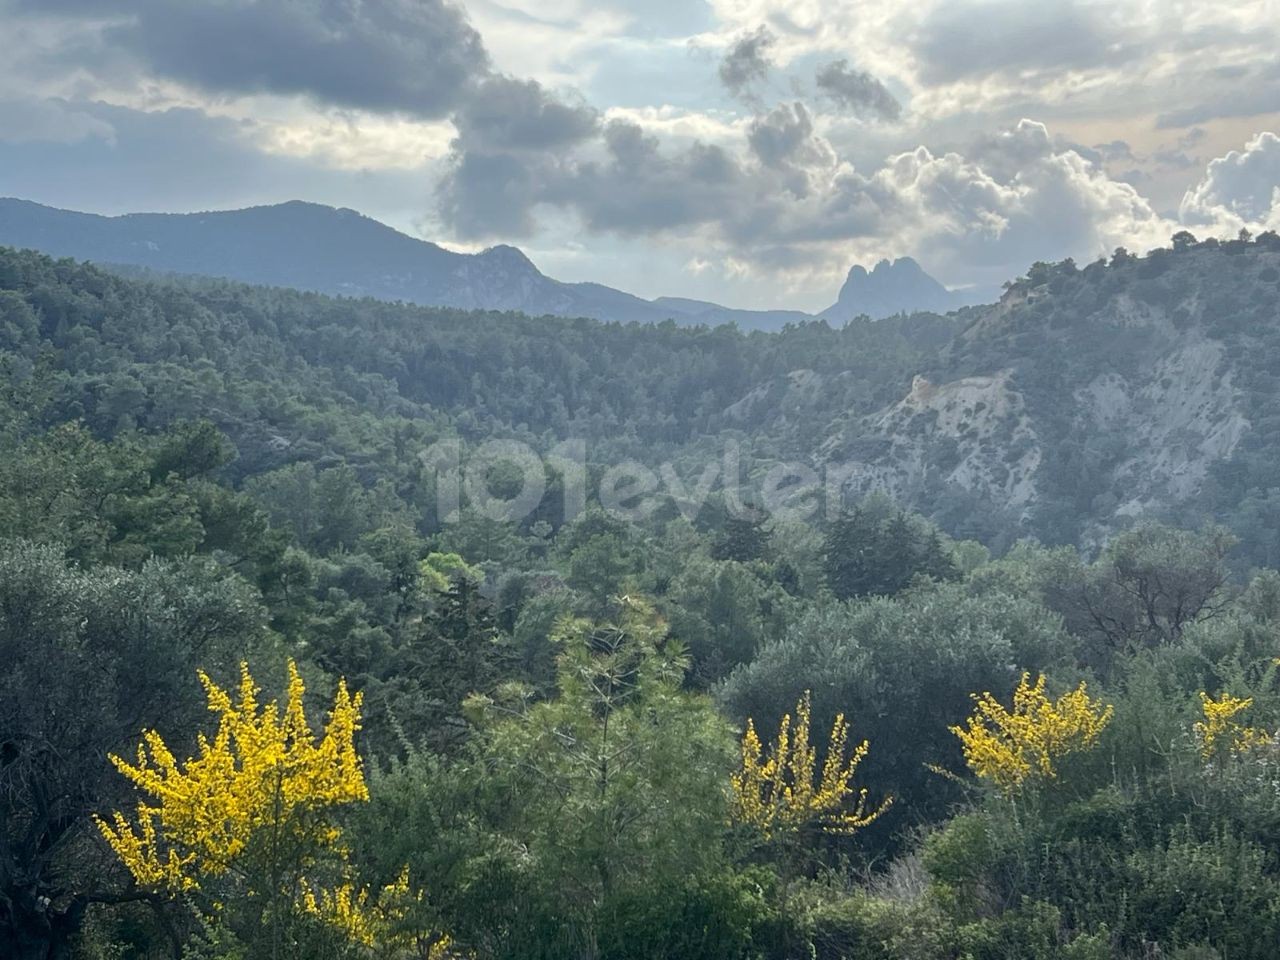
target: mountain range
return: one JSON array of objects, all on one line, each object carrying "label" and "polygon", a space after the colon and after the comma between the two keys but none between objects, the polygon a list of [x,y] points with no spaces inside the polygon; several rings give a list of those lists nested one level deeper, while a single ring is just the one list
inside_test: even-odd
[{"label": "mountain range", "polygon": [[[215,276],[256,284],[289,287],[332,295],[403,301],[421,305],[519,312],[626,322],[660,322],[670,319],[682,325],[735,323],[743,330],[778,330],[787,324],[815,319],[805,311],[733,309],[712,302],[674,297],[647,300],[597,283],[567,283],[545,276],[520,249],[503,244],[469,255],[409,236],[352,210],[298,201],[236,210],[183,214],[140,213],[109,217],[54,208],[24,200],[0,198],[0,244],[110,265],[140,267],[168,273]],[[880,262],[870,273],[860,266],[852,268],[835,304],[817,316],[839,325],[860,314],[877,319],[901,312],[945,312],[966,304],[965,297],[947,290],[909,258]]]}]

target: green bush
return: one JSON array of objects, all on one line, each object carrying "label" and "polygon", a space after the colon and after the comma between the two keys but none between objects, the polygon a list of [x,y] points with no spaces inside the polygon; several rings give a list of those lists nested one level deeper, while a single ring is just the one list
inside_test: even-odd
[{"label": "green bush", "polygon": [[816,904],[807,914],[805,922],[814,960],[897,960],[904,957],[913,960],[943,960],[955,956],[955,935],[946,917],[933,899],[927,895],[913,900],[896,900],[872,897],[860,891],[837,899],[825,900]]}]

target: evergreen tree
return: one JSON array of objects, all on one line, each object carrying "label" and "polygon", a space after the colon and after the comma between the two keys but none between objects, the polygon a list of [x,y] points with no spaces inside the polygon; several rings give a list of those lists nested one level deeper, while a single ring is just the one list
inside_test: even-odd
[{"label": "evergreen tree", "polygon": [[732,560],[740,562],[747,562],[761,558],[765,553],[768,543],[768,535],[760,521],[746,517],[730,517],[716,538],[711,548],[711,556],[717,560]]},{"label": "evergreen tree", "polygon": [[871,589],[874,572],[872,565],[877,538],[877,523],[860,509],[855,509],[851,512],[843,513],[831,523],[824,539],[824,572],[828,587],[837,598],[845,600],[866,594]]}]

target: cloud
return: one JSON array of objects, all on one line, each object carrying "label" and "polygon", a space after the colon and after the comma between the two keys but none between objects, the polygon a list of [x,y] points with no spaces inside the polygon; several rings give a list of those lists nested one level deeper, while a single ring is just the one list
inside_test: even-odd
[{"label": "cloud", "polygon": [[1180,219],[1189,226],[1207,226],[1217,233],[1230,233],[1242,228],[1253,230],[1280,228],[1280,137],[1270,132],[1262,132],[1250,140],[1242,151],[1233,151],[1209,163],[1203,179],[1184,196],[1179,211]]},{"label": "cloud", "polygon": [[[145,74],[170,79],[216,95],[282,94],[307,96],[321,103],[380,112],[397,112],[428,119],[444,117],[464,100],[473,85],[490,71],[489,58],[479,35],[460,8],[445,0],[97,0],[17,0],[17,8],[44,16],[59,15],[101,22],[99,45],[102,58],[130,57]],[[82,66],[85,54],[82,49],[68,52]]]},{"label": "cloud", "polygon": [[448,173],[436,188],[437,214],[456,236],[465,240],[481,238],[523,238],[531,236],[537,227],[532,212],[546,186],[547,172],[555,166],[550,160],[526,159],[507,153],[487,153],[480,151],[456,151]]},{"label": "cloud", "polygon": [[552,96],[535,81],[495,75],[482,82],[471,97],[461,106],[455,117],[460,140],[467,148],[544,150],[558,148],[584,140],[597,132],[600,120],[596,111],[584,103],[566,103]]},{"label": "cloud", "polygon": [[1121,244],[1141,249],[1164,242],[1177,227],[1157,214],[1132,186],[1109,177],[1101,167],[1072,150],[1055,147],[1044,125],[1029,120],[976,144],[971,154],[934,153],[923,147],[891,155],[881,167],[866,174],[847,162],[817,130],[805,106],[790,102],[756,117],[746,130],[743,149],[698,142],[672,150],[634,123],[616,120],[572,150],[524,157],[514,154],[458,154],[443,191],[448,221],[463,235],[486,237],[495,219],[504,231],[536,232],[538,209],[571,211],[588,231],[626,237],[672,236],[696,249],[701,261],[731,264],[734,270],[784,276],[828,276],[846,269],[851,259],[912,254],[947,281],[994,286],[1040,259],[1093,258]]},{"label": "cloud", "polygon": [[770,51],[776,42],[776,35],[766,26],[762,25],[753,31],[739,37],[729,48],[720,63],[718,71],[721,82],[732,95],[741,97],[747,94],[751,85],[767,78],[772,65]]},{"label": "cloud", "polygon": [[835,152],[828,141],[815,134],[812,118],[802,102],[780,105],[768,113],[756,116],[748,127],[747,140],[749,150],[762,166],[780,174],[787,192],[799,200],[809,196],[819,185],[815,178],[834,167],[837,161]]},{"label": "cloud", "polygon": [[73,108],[64,101],[56,99],[39,100],[0,100],[0,142],[16,144],[38,142],[71,144],[92,138],[113,142],[116,133],[110,124],[87,113]]},{"label": "cloud", "polygon": [[856,116],[891,121],[900,119],[902,111],[900,103],[880,81],[867,72],[850,69],[847,59],[840,59],[829,64],[819,70],[816,76],[816,83],[820,91],[841,110]]},{"label": "cloud", "polygon": [[373,179],[365,171],[327,167],[290,156],[265,153],[260,149],[261,126],[186,108],[143,111],[91,101],[71,101],[62,106],[70,116],[83,117],[94,131],[111,131],[111,137],[95,135],[82,138],[26,138],[18,143],[0,136],[0,195],[18,196],[63,207],[111,214],[156,210],[185,211],[232,208],[299,198],[340,206],[355,206],[383,220],[427,201],[426,168],[388,171]]},{"label": "cloud", "polygon": [[1266,62],[1235,64],[1229,67],[1218,67],[1204,72],[1204,80],[1191,103],[1181,103],[1174,109],[1161,112],[1155,121],[1158,129],[1179,129],[1221,118],[1249,117],[1280,112],[1280,65],[1272,59]]},{"label": "cloud", "polygon": [[748,134],[748,143],[752,151],[766,167],[780,167],[812,140],[813,124],[808,112],[802,103],[797,102],[793,104],[782,104],[767,114],[758,116],[752,121]]},{"label": "cloud", "polygon": [[1081,69],[1122,62],[1140,54],[1141,42],[1121,28],[1117,18],[1107,16],[1106,7],[1075,2],[1026,3],[1016,0],[981,3],[948,3],[935,6],[910,39],[921,77],[929,84],[947,83],[971,76],[1026,72],[1044,73],[1066,69]]},{"label": "cloud", "polygon": [[[1132,186],[1109,177],[1101,168],[1074,151],[1054,149],[1044,125],[1026,120],[986,145],[983,164],[952,153],[938,157],[922,150],[903,155],[888,167],[884,177],[907,211],[903,226],[926,263],[949,276],[966,273],[977,281],[989,284],[1020,272],[1033,260],[1055,260],[1067,255],[1088,260],[1122,243],[1144,250],[1165,241],[1176,227],[1157,214]],[[1009,155],[1001,162],[1001,149]]]},{"label": "cloud", "polygon": [[614,119],[604,126],[601,135],[583,154],[550,152],[521,157],[511,153],[459,150],[439,190],[442,218],[462,236],[469,239],[532,235],[534,231],[533,209],[542,204],[573,210],[589,230],[611,232],[625,236],[651,236],[666,231],[714,222],[743,194],[742,172],[735,159],[720,147],[698,142],[683,151],[663,152],[657,139],[632,122]]}]

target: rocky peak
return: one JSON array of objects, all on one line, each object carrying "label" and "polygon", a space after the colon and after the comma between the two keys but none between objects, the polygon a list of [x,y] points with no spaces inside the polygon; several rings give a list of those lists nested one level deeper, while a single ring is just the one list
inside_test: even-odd
[{"label": "rocky peak", "polygon": [[962,300],[932,277],[912,258],[904,257],[895,260],[881,259],[869,272],[863,265],[854,265],[850,270],[834,305],[822,314],[827,319],[842,323],[862,315],[880,319],[900,313],[927,312],[945,313],[962,305]]}]

